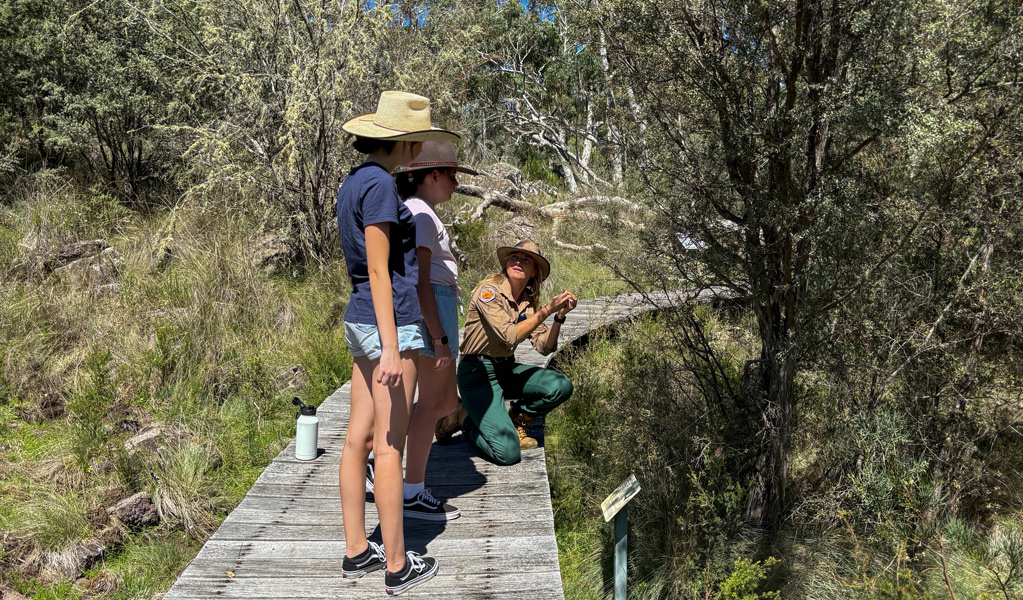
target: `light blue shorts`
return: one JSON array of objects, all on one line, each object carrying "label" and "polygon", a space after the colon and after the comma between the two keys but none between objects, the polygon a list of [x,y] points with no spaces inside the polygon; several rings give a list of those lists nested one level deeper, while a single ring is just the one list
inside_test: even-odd
[{"label": "light blue shorts", "polygon": [[[458,312],[459,296],[455,287],[437,284],[431,284],[436,300],[439,315],[444,333],[448,338],[452,359],[457,358],[459,342],[458,335]],[[428,331],[424,332],[425,347],[420,353],[427,356],[435,357],[434,349],[431,337]]]},{"label": "light blue shorts", "polygon": [[[346,343],[353,357],[360,357],[365,356],[372,360],[379,359],[382,353],[382,348],[377,325],[353,323],[345,321],[344,326]],[[424,340],[429,339],[424,323],[415,324],[397,327],[399,352],[410,350],[422,350],[424,346]]]}]

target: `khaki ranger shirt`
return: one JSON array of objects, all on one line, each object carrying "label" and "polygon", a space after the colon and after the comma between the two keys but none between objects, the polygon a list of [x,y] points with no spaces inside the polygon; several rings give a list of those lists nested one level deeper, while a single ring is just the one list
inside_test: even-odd
[{"label": "khaki ranger shirt", "polygon": [[[471,300],[464,329],[463,340],[460,346],[460,354],[479,354],[494,357],[504,357],[513,356],[515,350],[516,328],[520,315],[524,313],[527,318],[536,312],[529,306],[528,299],[517,303],[513,297],[509,282],[505,280],[500,283],[484,283],[477,287]],[[529,335],[530,342],[537,352],[546,355],[557,349],[557,336],[552,336],[547,326],[542,323]]]}]

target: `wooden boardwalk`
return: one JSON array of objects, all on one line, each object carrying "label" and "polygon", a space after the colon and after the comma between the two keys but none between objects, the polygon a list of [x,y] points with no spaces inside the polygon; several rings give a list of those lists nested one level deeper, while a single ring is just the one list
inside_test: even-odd
[{"label": "wooden boardwalk", "polygon": [[[346,384],[322,403],[319,445],[324,451],[314,462],[294,460],[294,441],[279,454],[261,475],[236,509],[228,516],[166,595],[164,600],[251,599],[353,599],[385,596],[382,571],[353,581],[341,578],[341,562],[345,551],[338,486],[338,469],[348,416],[350,384]],[[440,566],[436,578],[406,593],[407,598],[525,599],[554,600],[564,598],[543,444],[538,449],[524,452],[518,465],[499,467],[481,458],[472,446],[457,436],[451,446],[433,446],[426,479],[435,496],[460,508],[461,518],[443,524],[410,519],[405,522],[406,548],[436,557]],[[681,295],[628,295],[580,302],[562,328],[560,349],[596,328],[674,303]],[[517,354],[518,361],[545,367],[550,358],[538,354],[524,343]],[[381,541],[374,504],[366,504],[367,533],[377,542]],[[599,518],[599,507],[594,507],[594,518]]]}]

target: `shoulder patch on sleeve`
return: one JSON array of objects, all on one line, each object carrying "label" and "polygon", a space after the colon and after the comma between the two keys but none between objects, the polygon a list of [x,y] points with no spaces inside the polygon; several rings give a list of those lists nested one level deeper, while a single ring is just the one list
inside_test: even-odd
[{"label": "shoulder patch on sleeve", "polygon": [[485,303],[491,302],[496,296],[496,288],[489,286],[485,286],[480,289],[479,295],[480,299]]}]

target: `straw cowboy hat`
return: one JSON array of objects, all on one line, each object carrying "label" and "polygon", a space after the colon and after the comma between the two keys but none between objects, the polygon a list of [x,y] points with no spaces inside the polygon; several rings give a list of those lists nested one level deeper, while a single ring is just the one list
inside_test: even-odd
[{"label": "straw cowboy hat", "polygon": [[400,166],[394,169],[394,174],[425,169],[442,169],[454,168],[459,172],[471,175],[478,175],[477,171],[471,167],[457,161],[454,145],[451,141],[428,141],[423,144],[422,149],[416,159],[407,166]]},{"label": "straw cowboy hat", "polygon": [[549,262],[540,254],[540,250],[537,244],[530,240],[524,240],[511,247],[506,246],[498,248],[497,253],[501,269],[503,270],[510,255],[515,252],[522,252],[532,257],[537,266],[539,283],[542,283],[549,276],[551,267]]},{"label": "straw cowboy hat", "polygon": [[428,98],[406,92],[386,91],[381,94],[376,112],[359,116],[347,121],[342,127],[344,131],[360,137],[398,141],[453,141],[461,138],[457,133],[431,126],[430,103]]}]

